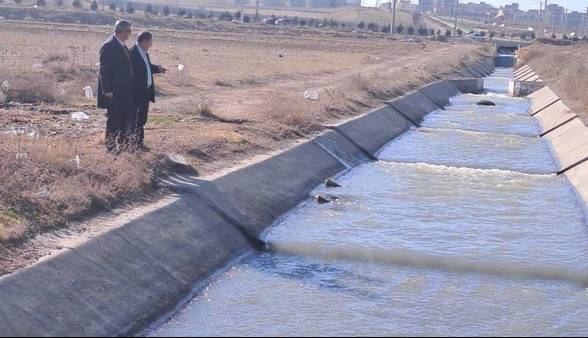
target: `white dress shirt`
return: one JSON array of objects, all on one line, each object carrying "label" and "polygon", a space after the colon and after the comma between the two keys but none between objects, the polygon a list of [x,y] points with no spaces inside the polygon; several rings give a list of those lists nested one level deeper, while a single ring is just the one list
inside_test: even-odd
[{"label": "white dress shirt", "polygon": [[137,43],[137,47],[145,63],[147,70],[147,88],[150,88],[152,85],[152,73],[150,64],[146,53],[142,47]]}]

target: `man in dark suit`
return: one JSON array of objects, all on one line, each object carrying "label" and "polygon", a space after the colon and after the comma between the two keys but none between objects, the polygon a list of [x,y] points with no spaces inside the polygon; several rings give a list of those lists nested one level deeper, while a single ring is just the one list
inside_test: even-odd
[{"label": "man in dark suit", "polygon": [[159,65],[154,65],[151,63],[148,51],[153,45],[153,35],[149,32],[143,32],[138,35],[137,43],[130,50],[133,68],[135,72],[133,80],[134,98],[133,112],[136,116],[135,127],[133,134],[136,150],[149,151],[149,148],[144,145],[144,127],[147,122],[150,102],[155,102],[155,91],[153,74],[164,73],[168,70],[164,67]]},{"label": "man in dark suit", "polygon": [[98,83],[97,107],[107,109],[107,116],[106,135],[105,142],[107,150],[114,153],[119,153],[127,148],[130,135],[134,128],[133,109],[133,71],[130,53],[125,44],[131,34],[131,26],[129,22],[122,20],[116,22],[115,27],[115,34],[105,41],[100,50],[100,69]]}]

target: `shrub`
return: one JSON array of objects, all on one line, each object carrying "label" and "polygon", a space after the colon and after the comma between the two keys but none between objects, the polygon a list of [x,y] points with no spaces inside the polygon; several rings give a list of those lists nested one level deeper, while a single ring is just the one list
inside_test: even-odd
[{"label": "shrub", "polygon": [[450,29],[447,29],[445,33],[446,38],[447,37],[451,37],[452,35],[452,33]]},{"label": "shrub", "polygon": [[126,7],[126,12],[132,14],[135,12],[135,8],[132,2],[129,2]]},{"label": "shrub", "polygon": [[231,21],[233,20],[233,16],[227,11],[223,13],[219,16],[220,21],[221,20],[227,21]]},{"label": "shrub", "polygon": [[94,0],[91,4],[90,9],[94,11],[97,11],[98,9],[98,5],[96,1],[97,0]]},{"label": "shrub", "polygon": [[82,4],[81,0],[75,0],[72,2],[72,6],[76,8],[81,8],[83,7]]},{"label": "shrub", "polygon": [[415,28],[413,26],[409,26],[407,29],[407,34],[410,35],[414,35],[415,33]]},{"label": "shrub", "polygon": [[[366,25],[364,21],[360,21],[362,22],[359,22],[357,26],[358,28],[363,30],[364,29]],[[312,20],[311,21],[312,23]]]},{"label": "shrub", "polygon": [[169,6],[166,5],[163,10],[162,14],[165,16],[169,16],[170,12]]},{"label": "shrub", "polygon": [[51,80],[43,78],[39,80],[38,76],[24,74],[20,74],[18,77],[9,80],[10,86],[10,90],[6,93],[7,101],[14,101],[22,103],[43,103],[41,102],[52,103],[58,101],[56,93],[57,91],[55,86]]},{"label": "shrub", "polygon": [[396,27],[396,31],[398,34],[402,34],[404,32],[405,28],[401,23],[400,25]]},{"label": "shrub", "polygon": [[378,32],[378,25],[374,23],[369,23],[367,27],[368,27],[368,30],[374,32]]},{"label": "shrub", "polygon": [[116,11],[116,4],[114,1],[110,3],[109,8],[112,11]]},{"label": "shrub", "polygon": [[37,6],[40,7],[46,7],[46,0],[37,0],[36,3]]},{"label": "shrub", "polygon": [[144,13],[153,14],[153,6],[150,4],[148,4],[144,10]]}]

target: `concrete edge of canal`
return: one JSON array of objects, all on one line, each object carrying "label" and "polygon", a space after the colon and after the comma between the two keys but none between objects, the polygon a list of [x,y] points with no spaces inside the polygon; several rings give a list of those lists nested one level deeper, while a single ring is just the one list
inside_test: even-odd
[{"label": "concrete edge of canal", "polygon": [[[557,175],[565,175],[583,201],[583,209],[588,212],[588,129],[577,114],[573,113],[549,86],[545,86],[527,96],[532,100],[532,115],[538,119],[542,129],[541,137],[545,138],[550,144],[552,152],[557,160],[560,170]],[[527,75],[521,77],[522,81],[533,82],[532,78],[539,78],[529,66],[523,66],[519,70],[520,75],[530,71],[535,75],[529,79]]]},{"label": "concrete edge of canal", "polygon": [[[217,271],[252,249],[251,238],[256,238],[282,215],[306,199],[313,190],[327,179],[375,157],[376,152],[391,140],[421,122],[425,115],[448,104],[450,97],[460,93],[477,93],[483,91],[483,79],[462,79],[438,81],[363,115],[333,126],[317,137],[260,162],[242,168],[210,181],[179,174],[169,178],[178,194],[177,200],[96,238],[85,244],[19,272],[0,279],[0,336],[115,336],[136,334],[175,308],[193,294],[194,286],[204,282]],[[493,58],[463,70],[475,78],[491,75],[494,68]]]}]

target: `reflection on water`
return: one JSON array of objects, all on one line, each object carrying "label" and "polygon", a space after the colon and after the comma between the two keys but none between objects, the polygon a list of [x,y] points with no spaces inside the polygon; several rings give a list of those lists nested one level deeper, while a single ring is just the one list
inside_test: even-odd
[{"label": "reflection on water", "polygon": [[[531,279],[519,274],[496,276],[484,273],[484,267],[524,272],[543,266],[544,272],[563,271],[588,272],[588,236],[584,215],[568,182],[563,178],[550,174],[556,169],[546,144],[534,136],[538,133],[537,122],[525,115],[529,101],[503,97],[505,79],[512,77],[512,70],[498,70],[499,76],[486,82],[490,99],[497,100],[497,107],[475,107],[476,96],[464,95],[452,99],[453,106],[433,114],[424,122],[425,128],[411,131],[388,145],[380,155],[382,161],[364,164],[339,178],[344,187],[329,191],[341,197],[335,204],[317,205],[308,200],[287,215],[267,233],[267,240],[274,243],[288,242],[297,255],[268,253],[249,257],[213,281],[180,313],[152,334],[162,336],[180,336],[237,335],[241,336],[392,335],[560,335],[583,336],[588,328],[588,292],[576,284],[550,279]],[[393,265],[373,258],[383,252],[409,252],[408,261],[422,257],[438,257],[445,263],[427,268],[418,263]],[[351,248],[365,248],[362,261],[328,259],[326,252],[336,250],[342,256],[355,254]],[[456,266],[467,261],[472,269],[459,273],[443,266]],[[324,255],[307,255],[315,248]]]}]

